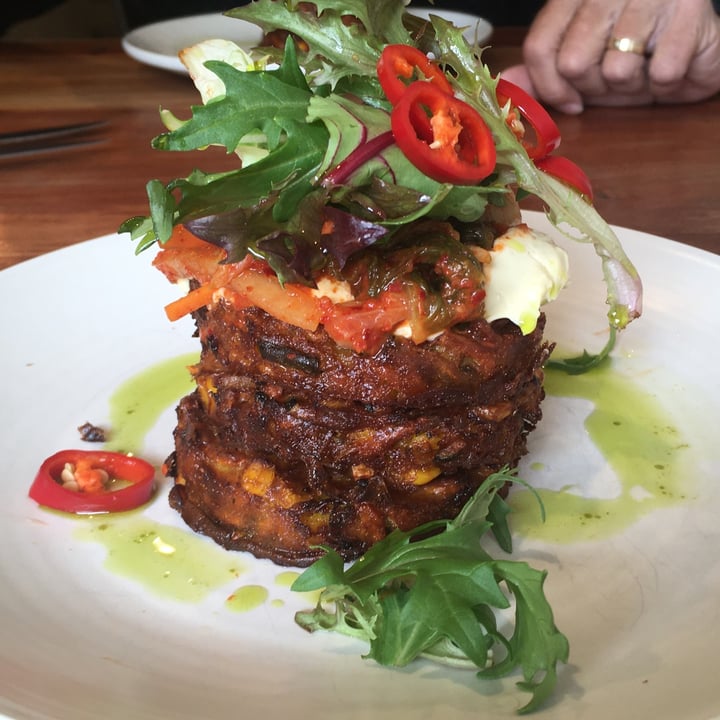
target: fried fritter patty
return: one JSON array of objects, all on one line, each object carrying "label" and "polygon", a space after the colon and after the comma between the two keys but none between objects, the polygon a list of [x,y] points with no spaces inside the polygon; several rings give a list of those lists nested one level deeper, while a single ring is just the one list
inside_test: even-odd
[{"label": "fried fritter patty", "polygon": [[515,466],[526,450],[526,437],[541,418],[542,366],[550,350],[542,338],[544,316],[533,333],[524,337],[510,321],[479,321],[458,325],[419,345],[400,337],[390,337],[373,357],[340,348],[321,328],[312,333],[278,320],[256,307],[237,309],[221,301],[195,314],[203,353],[194,373],[198,388],[179,403],[174,453],[169,464],[175,479],[170,501],[189,525],[229,549],[249,551],[283,565],[305,566],[319,556],[318,545],[332,546],[347,560],[355,559],[394,528],[408,530],[431,519],[454,517],[489,473]]}]

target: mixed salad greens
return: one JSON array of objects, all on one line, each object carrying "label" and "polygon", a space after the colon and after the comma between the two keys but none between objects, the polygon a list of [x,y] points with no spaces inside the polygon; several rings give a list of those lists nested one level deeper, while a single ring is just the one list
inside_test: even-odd
[{"label": "mixed salad greens", "polygon": [[[332,259],[339,262],[366,246],[390,241],[394,231],[421,217],[471,222],[481,218],[488,204],[502,205],[508,192],[528,193],[541,198],[553,223],[578,241],[591,242],[600,257],[607,287],[610,325],[619,330],[641,313],[642,291],[639,276],[613,232],[579,190],[539,168],[556,165],[561,156],[531,157],[513,129],[511,102],[498,102],[498,80],[481,61],[481,50],[468,43],[461,29],[435,15],[430,26],[407,14],[405,0],[320,0],[313,4],[274,0],[257,0],[225,14],[258,24],[266,34],[288,34],[283,50],[264,49],[259,59],[234,46],[205,46],[207,57],[195,62],[194,79],[204,91],[205,104],[193,108],[192,118],[182,121],[164,112],[169,131],[154,139],[154,148],[184,152],[219,145],[240,156],[241,168],[210,175],[199,170],[165,185],[156,179],[149,182],[150,216],[130,218],[120,229],[138,240],[138,251],[169,239],[174,225],[183,224],[200,237],[227,249],[229,263],[250,253],[267,261],[282,282],[309,283],[312,273]],[[478,113],[493,139],[494,169],[483,181],[461,184],[430,178],[399,146],[392,127],[393,106],[378,76],[378,63],[387,45],[412,46],[432,55],[455,99]],[[324,212],[332,207],[334,231],[327,232]]]},{"label": "mixed salad greens", "polygon": [[[389,245],[412,222],[422,219],[477,222],[490,206],[503,207],[511,193],[540,197],[552,222],[575,240],[592,243],[602,262],[609,307],[610,341],[602,353],[559,362],[569,372],[580,372],[604,360],[617,333],[642,311],[642,287],[637,273],[614,234],[590,203],[591,188],[581,171],[555,152],[560,139],[553,121],[528,108],[526,98],[482,64],[481,49],[466,40],[465,31],[434,15],[429,24],[407,13],[406,0],[257,0],[225,14],[255,23],[279,44],[249,53],[223,40],[204,43],[181,54],[203,98],[186,121],[161,111],[167,130],[152,141],[157,150],[184,151],[220,146],[239,157],[238,169],[217,173],[194,172],[165,184],[155,179],[147,184],[151,214],[126,221],[120,229],[138,240],[137,251],[168,241],[178,225],[227,252],[225,263],[239,262],[249,254],[268,263],[281,282],[312,285],[314,273],[326,266],[343,267],[353,254],[367,247]],[[492,559],[480,544],[490,530],[504,551],[512,550],[506,506],[497,491],[516,477],[505,471],[490,477],[456,519],[430,523],[410,532],[395,531],[350,567],[331,549],[297,579],[294,590],[324,589],[317,607],[295,618],[306,630],[331,629],[369,641],[368,656],[385,665],[403,666],[418,656],[477,669],[481,677],[499,677],[521,669],[521,687],[533,695],[520,712],[534,711],[550,696],[557,682],[557,665],[568,659],[568,639],[557,629],[542,587],[546,575],[522,562]],[[514,623],[509,633],[494,611],[514,610]],[[522,136],[529,125],[531,140]]]}]

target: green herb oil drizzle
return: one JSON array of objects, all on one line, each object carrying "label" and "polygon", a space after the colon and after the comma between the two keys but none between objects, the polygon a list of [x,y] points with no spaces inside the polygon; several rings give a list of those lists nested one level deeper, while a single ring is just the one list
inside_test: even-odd
[{"label": "green herb oil drizzle", "polygon": [[[520,535],[558,543],[566,543],[603,538],[622,530],[647,513],[682,502],[693,492],[688,485],[689,473],[683,472],[684,449],[688,447],[666,412],[653,396],[613,369],[612,362],[583,375],[571,376],[559,371],[546,371],[545,388],[548,395],[563,397],[585,398],[595,406],[585,421],[585,428],[590,438],[614,471],[621,486],[618,497],[603,499],[582,496],[576,493],[585,478],[568,478],[567,486],[560,490],[537,489],[546,509],[546,519],[544,523],[539,519],[536,501],[530,491],[518,489],[511,491],[509,502],[513,510],[512,527]],[[533,485],[532,471],[544,470],[541,464],[532,463],[526,480]]]},{"label": "green herb oil drizzle", "polygon": [[163,524],[133,513],[125,513],[111,516],[97,516],[85,518],[81,526],[76,529],[75,537],[100,543],[108,550],[104,566],[114,574],[131,579],[158,596],[184,602],[199,603],[213,591],[236,579],[249,569],[239,556],[226,551],[209,540],[186,530]]},{"label": "green herb oil drizzle", "polygon": [[187,368],[198,361],[198,353],[190,353],[157,364],[129,379],[119,387],[110,399],[110,414],[111,436],[105,446],[108,450],[140,454],[145,437],[165,410],[178,402],[180,398],[194,389],[194,383]]},{"label": "green herb oil drizzle", "polygon": [[247,612],[261,606],[268,600],[269,594],[268,589],[260,585],[245,585],[236,589],[225,601],[225,607],[234,612]]}]

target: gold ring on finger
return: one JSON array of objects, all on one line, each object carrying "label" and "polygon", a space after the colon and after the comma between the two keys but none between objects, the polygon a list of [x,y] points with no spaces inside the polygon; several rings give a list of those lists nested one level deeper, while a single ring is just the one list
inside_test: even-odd
[{"label": "gold ring on finger", "polygon": [[648,54],[646,44],[642,41],[628,37],[611,37],[606,48],[610,50],[615,50],[626,53],[630,53],[648,57]]}]

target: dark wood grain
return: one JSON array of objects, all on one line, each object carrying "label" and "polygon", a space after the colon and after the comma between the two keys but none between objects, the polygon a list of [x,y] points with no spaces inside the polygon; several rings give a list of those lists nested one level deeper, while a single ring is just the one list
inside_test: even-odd
[{"label": "dark wood grain", "polygon": [[[145,183],[151,178],[167,179],[189,173],[196,164],[210,167],[198,153],[168,153],[151,150],[150,139],[163,130],[157,111],[161,105],[187,117],[189,105],[198,103],[198,95],[187,77],[143,65],[124,55],[118,39],[0,44],[0,132],[95,120],[108,121],[94,136],[95,144],[36,157],[0,159],[0,269],[82,240],[114,232],[128,216],[146,213]],[[578,117],[560,116],[556,118],[563,134],[561,150],[585,168],[595,187],[597,208],[611,223],[667,237],[715,252],[719,251],[720,203],[717,190],[720,184],[720,97],[704,103],[686,106],[621,109],[591,108]],[[484,59],[497,72],[519,59],[522,33],[516,29],[497,29]],[[230,160],[221,152],[213,152],[212,167],[230,166]]]}]

